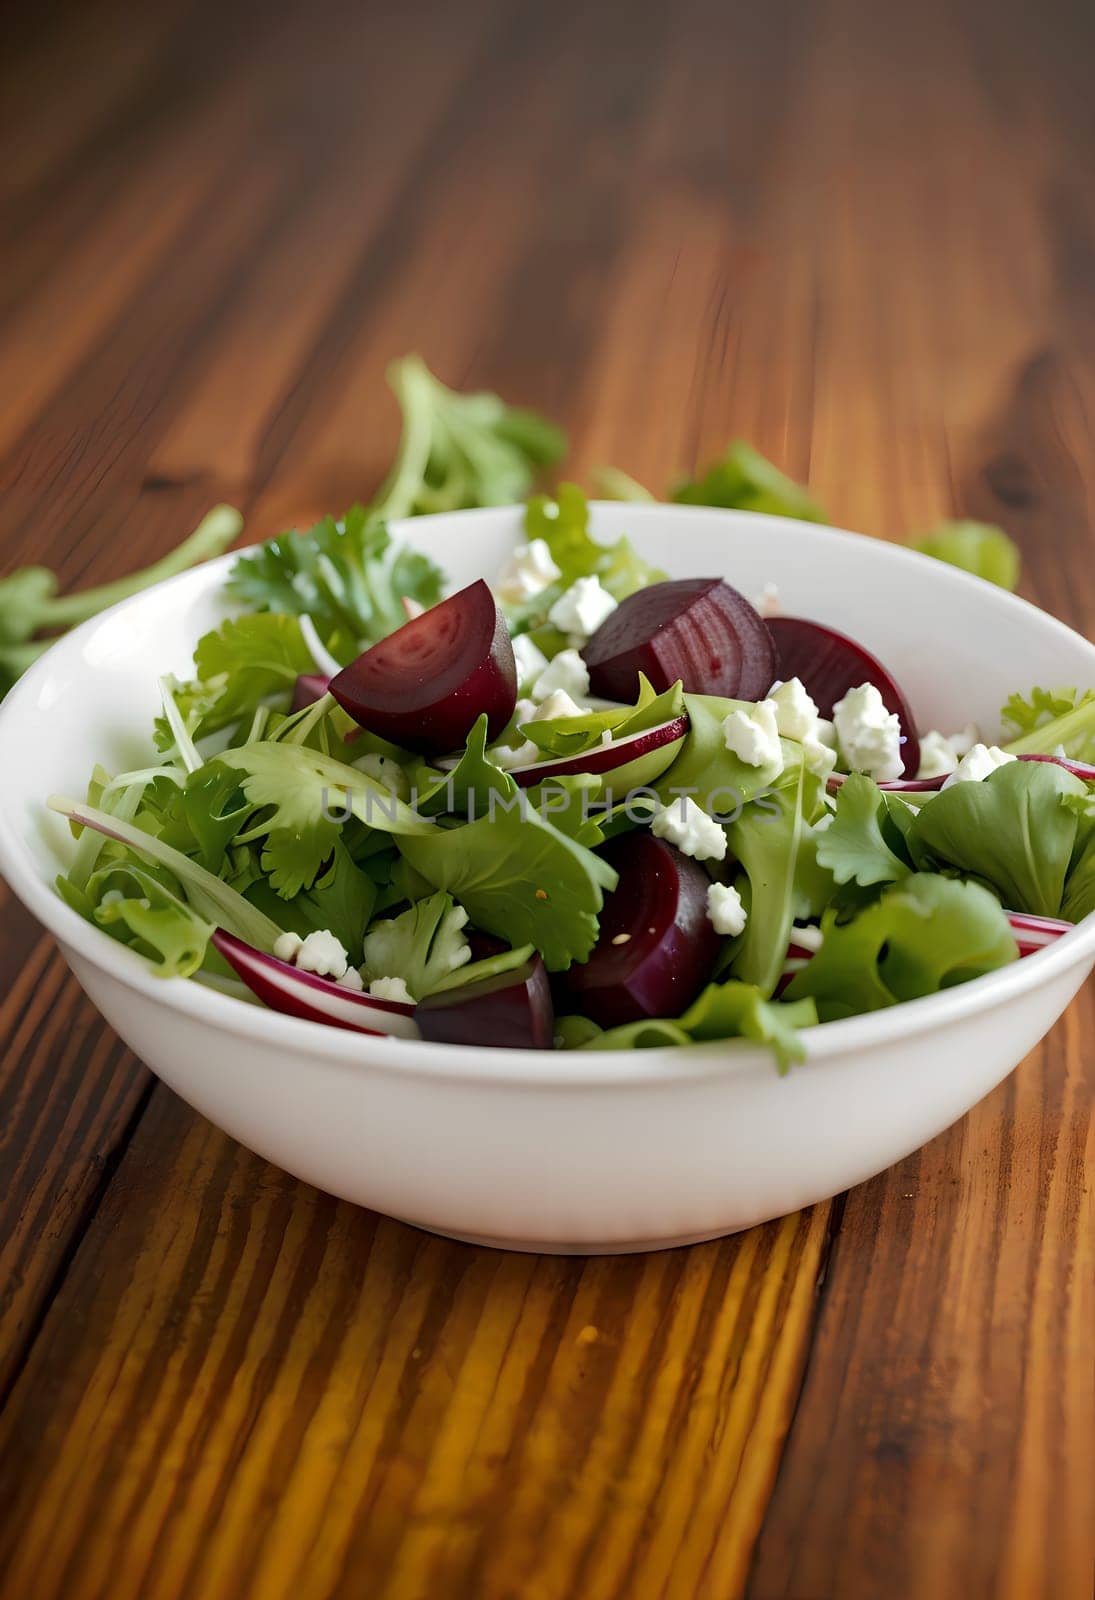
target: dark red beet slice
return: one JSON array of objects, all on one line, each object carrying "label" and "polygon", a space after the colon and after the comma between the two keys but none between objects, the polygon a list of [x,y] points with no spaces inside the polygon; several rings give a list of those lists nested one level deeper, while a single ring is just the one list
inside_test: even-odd
[{"label": "dark red beet slice", "polygon": [[638,673],[644,673],[658,693],[681,681],[686,692],[755,700],[764,696],[777,675],[775,650],[762,618],[744,597],[719,578],[675,580],[652,585],[623,600],[580,651],[589,668],[592,693],[607,699],[633,701],[638,690]]},{"label": "dark red beet slice", "polygon": [[700,865],[668,843],[643,831],[620,836],[599,852],[619,873],[619,886],[605,899],[597,945],[585,963],[571,967],[561,980],[572,1006],[601,1025],[609,1027],[650,1017],[679,1016],[709,980],[722,943],[706,914],[709,877]]},{"label": "dark red beet slice", "polygon": [[516,669],[506,624],[487,585],[481,579],[407,623],[362,654],[331,681],[329,690],[342,707],[363,727],[407,749],[436,755],[459,748],[482,712],[488,714],[488,738],[498,737],[510,719],[516,703]]},{"label": "dark red beet slice", "polygon": [[495,1047],[551,1049],[554,1043],[554,1016],[549,981],[542,959],[537,955],[522,966],[497,976],[425,997],[416,1008],[415,1017],[423,1038],[433,1042]]},{"label": "dark red beet slice", "polygon": [[914,778],[920,766],[920,752],[916,721],[911,708],[900,687],[882,663],[855,640],[824,625],[795,617],[770,617],[766,625],[776,645],[778,669],[775,675],[784,680],[799,677],[824,718],[831,718],[834,706],[849,689],[869,682],[877,688],[888,711],[898,715],[903,735],[904,777]]},{"label": "dark red beet slice", "polygon": [[300,674],[295,682],[290,708],[291,713],[296,713],[315,703],[328,692],[330,680],[323,674]]}]

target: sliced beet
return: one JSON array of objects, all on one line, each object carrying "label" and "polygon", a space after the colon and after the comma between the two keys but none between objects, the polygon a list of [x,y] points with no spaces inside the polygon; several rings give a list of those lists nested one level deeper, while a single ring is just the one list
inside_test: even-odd
[{"label": "sliced beet", "polygon": [[673,580],[648,586],[625,599],[596,631],[581,651],[590,673],[591,689],[596,695],[616,701],[634,701],[641,671],[660,694],[680,680],[686,692],[756,701],[765,695],[777,675],[775,647],[762,618],[745,597],[718,578]]},{"label": "sliced beet", "polygon": [[778,668],[774,675],[784,680],[799,678],[824,718],[831,718],[835,704],[851,689],[868,682],[877,688],[887,710],[898,715],[904,740],[902,747],[905,778],[915,778],[921,760],[916,720],[906,697],[886,667],[859,643],[836,630],[810,620],[783,616],[768,619],[766,625],[776,645]]},{"label": "sliced beet", "polygon": [[506,624],[486,583],[479,580],[404,625],[360,655],[330,682],[330,693],[358,724],[402,747],[422,753],[441,754],[460,747],[481,713],[488,715],[488,739],[497,738],[511,718],[516,703],[517,683],[513,653]]},{"label": "sliced beet", "polygon": [[554,1014],[548,975],[539,954],[521,966],[502,974],[425,997],[416,1008],[415,1017],[423,1038],[432,1042],[507,1048],[552,1049],[554,1042]]},{"label": "sliced beet", "polygon": [[298,676],[295,683],[290,706],[291,713],[296,713],[317,702],[328,692],[330,680],[327,676],[316,673],[303,673]]},{"label": "sliced beet", "polygon": [[701,866],[673,846],[647,832],[631,832],[612,841],[599,852],[619,873],[619,885],[604,901],[597,944],[586,962],[571,967],[561,980],[571,1005],[602,1026],[609,1027],[650,1017],[679,1016],[710,979],[722,942],[707,916],[707,892],[711,880]]}]

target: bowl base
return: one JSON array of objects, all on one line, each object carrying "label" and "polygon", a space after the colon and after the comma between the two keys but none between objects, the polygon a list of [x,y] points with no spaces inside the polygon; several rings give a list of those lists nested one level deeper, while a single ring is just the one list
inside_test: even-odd
[{"label": "bowl base", "polygon": [[631,1241],[581,1242],[523,1240],[459,1233],[400,1217],[406,1224],[435,1235],[472,1246],[522,1253],[568,1256],[604,1256],[652,1252],[686,1247],[730,1236],[742,1229],[730,1226],[706,1232]]}]

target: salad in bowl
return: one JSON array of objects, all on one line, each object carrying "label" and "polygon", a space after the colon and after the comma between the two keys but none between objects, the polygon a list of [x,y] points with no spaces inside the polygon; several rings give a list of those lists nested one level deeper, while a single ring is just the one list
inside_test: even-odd
[{"label": "salad in bowl", "polygon": [[78,841],[55,887],[68,906],[165,977],[185,977],[235,998],[340,1030],[461,1046],[610,1051],[745,1038],[769,1047],[781,1068],[803,1058],[802,1030],[921,999],[999,970],[1052,943],[1095,909],[1095,686],[1016,686],[997,716],[932,729],[884,660],[825,614],[783,610],[773,586],[751,587],[727,569],[672,579],[625,537],[595,538],[582,491],[566,485],[527,504],[523,531],[493,570],[453,590],[434,558],[394,539],[384,521],[359,508],[240,554],[229,571],[225,619],[197,640],[191,672],[159,679],[160,711],[134,763],[96,766],[83,796],[49,795]]}]

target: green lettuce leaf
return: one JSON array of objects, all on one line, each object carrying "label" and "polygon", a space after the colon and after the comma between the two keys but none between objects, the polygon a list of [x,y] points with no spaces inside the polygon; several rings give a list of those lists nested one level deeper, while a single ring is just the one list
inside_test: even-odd
[{"label": "green lettuce leaf", "polygon": [[402,598],[409,597],[429,608],[441,598],[443,579],[440,570],[425,556],[393,545],[385,523],[357,504],[340,519],[327,516],[305,533],[291,530],[240,556],[233,566],[227,590],[252,610],[309,616],[328,647],[341,641],[340,659],[347,660],[401,626],[406,619]]},{"label": "green lettuce leaf", "polygon": [[832,824],[817,837],[816,853],[819,863],[831,872],[837,884],[854,883],[864,887],[876,884],[896,881],[908,874],[909,866],[891,848],[884,835],[884,825],[889,813],[882,793],[875,782],[864,774],[852,773],[838,791]]},{"label": "green lettuce leaf", "polygon": [[992,887],[1009,910],[1050,917],[1059,916],[1080,818],[1060,802],[1062,796],[1086,794],[1085,784],[1054,763],[1014,762],[1001,766],[980,782],[958,783],[937,793],[920,811],[905,841],[914,861],[921,870],[945,870],[973,877]]},{"label": "green lettuce leaf", "polygon": [[816,853],[816,842],[803,816],[804,770],[799,762],[795,787],[778,790],[746,806],[738,819],[726,828],[729,850],[747,874],[748,890],[743,896],[749,917],[730,966],[731,976],[756,987],[765,996],[772,995],[781,976],[792,924],[799,916],[813,914],[814,908],[803,903],[802,882],[807,863],[799,858]]},{"label": "green lettuce leaf", "polygon": [[468,911],[476,927],[505,939],[512,945],[533,944],[550,970],[565,970],[572,962],[586,959],[595,943],[604,892],[615,887],[617,875],[605,862],[525,805],[450,828],[433,827],[426,835],[401,836],[398,841],[401,854],[431,884],[452,894]]},{"label": "green lettuce leaf", "polygon": [[878,900],[842,923],[832,910],[822,920],[823,944],[805,967],[795,975],[785,992],[786,1000],[815,999],[822,1022],[873,1011],[936,992],[1001,967],[1018,958],[1018,949],[1005,913],[993,895],[981,885],[919,872],[885,889]]},{"label": "green lettuce leaf", "polygon": [[159,977],[188,977],[200,968],[205,959],[214,924],[201,919],[179,894],[178,885],[167,871],[129,859],[113,859],[94,872],[83,889],[61,876],[56,883],[62,898],[88,920],[94,922],[112,937],[136,950],[152,964]]},{"label": "green lettuce leaf", "polygon": [[822,507],[810,496],[809,492],[779,470],[753,447],[740,439],[731,443],[722,457],[705,469],[697,479],[680,483],[671,491],[671,499],[679,503],[747,510],[816,522],[826,522],[828,518]]},{"label": "green lettuce leaf", "polygon": [[1088,831],[1085,841],[1075,850],[1062,902],[1060,914],[1066,920],[1078,923],[1095,910],[1095,827]]},{"label": "green lettuce leaf", "polygon": [[604,1031],[597,1030],[585,1019],[559,1018],[559,1030],[564,1048],[603,1049],[653,1048],[743,1037],[771,1047],[782,1072],[806,1057],[798,1029],[817,1023],[817,1011],[811,999],[789,1004],[767,1000],[756,987],[739,981],[710,984],[679,1019],[646,1019]]},{"label": "green lettuce leaf", "polygon": [[943,523],[930,533],[911,541],[911,548],[963,570],[1013,592],[1019,583],[1021,564],[1020,552],[1013,540],[999,527],[968,520]]}]

